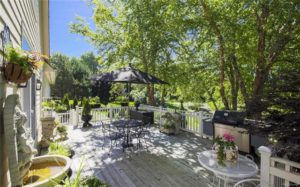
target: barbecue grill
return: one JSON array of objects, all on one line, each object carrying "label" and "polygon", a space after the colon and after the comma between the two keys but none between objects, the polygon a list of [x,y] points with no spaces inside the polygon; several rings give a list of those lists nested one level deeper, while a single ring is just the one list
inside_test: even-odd
[{"label": "barbecue grill", "polygon": [[243,112],[229,111],[216,111],[213,117],[214,133],[214,137],[221,136],[226,132],[232,134],[235,138],[234,142],[238,147],[240,151],[246,153],[250,153],[251,149],[250,148],[250,135],[244,124],[244,120],[246,116],[247,115]]}]

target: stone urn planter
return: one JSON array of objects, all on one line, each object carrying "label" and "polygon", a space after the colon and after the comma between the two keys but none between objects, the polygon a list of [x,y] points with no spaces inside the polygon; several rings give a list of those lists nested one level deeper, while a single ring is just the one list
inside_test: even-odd
[{"label": "stone urn planter", "polygon": [[45,118],[41,118],[42,130],[42,137],[40,142],[39,143],[40,147],[43,148],[47,148],[49,146],[49,142],[51,142],[52,141],[54,137],[54,133],[53,133],[56,126],[55,122],[55,118],[53,117],[43,117]]},{"label": "stone urn planter", "polygon": [[88,127],[92,126],[92,124],[88,122],[90,122],[92,118],[92,115],[83,115],[81,118],[82,121],[84,121],[83,126],[84,127]]}]

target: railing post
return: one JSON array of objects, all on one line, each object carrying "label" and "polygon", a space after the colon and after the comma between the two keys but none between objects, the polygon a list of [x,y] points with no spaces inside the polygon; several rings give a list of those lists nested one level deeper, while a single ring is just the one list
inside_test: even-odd
[{"label": "railing post", "polygon": [[200,124],[199,130],[199,134],[202,138],[203,136],[203,111],[200,111],[199,116],[199,126]]},{"label": "railing post", "polygon": [[73,125],[71,126],[75,125],[75,121],[76,115],[75,109],[71,109],[69,114],[70,116],[69,115],[70,119],[69,122],[70,124],[68,125]]},{"label": "railing post", "polygon": [[79,106],[76,106],[76,107],[75,111],[76,109],[74,119],[75,119],[74,122],[74,126],[78,126],[79,120]]},{"label": "railing post", "polygon": [[159,113],[159,118],[160,116],[159,121],[159,129],[161,129],[162,119],[162,106],[160,106]]},{"label": "railing post", "polygon": [[109,116],[111,122],[113,118],[113,111],[112,106],[110,106],[109,111]]},{"label": "railing post", "polygon": [[261,155],[261,167],[260,171],[261,175],[260,184],[261,187],[267,187],[272,186],[269,184],[270,178],[270,162],[271,152],[270,148],[263,146],[262,146],[258,148],[258,149]]}]

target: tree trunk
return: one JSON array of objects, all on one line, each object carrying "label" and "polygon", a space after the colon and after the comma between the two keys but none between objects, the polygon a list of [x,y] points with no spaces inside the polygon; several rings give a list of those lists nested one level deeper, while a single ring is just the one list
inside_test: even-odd
[{"label": "tree trunk", "polygon": [[147,86],[148,100],[148,104],[152,106],[155,106],[156,105],[154,95],[154,85],[152,84],[148,85]]},{"label": "tree trunk", "polygon": [[205,16],[205,17],[209,23],[210,26],[214,32],[217,38],[218,43],[219,45],[219,49],[218,49],[220,57],[220,72],[219,76],[220,84],[220,93],[222,100],[223,103],[226,110],[229,110],[229,104],[227,98],[226,98],[224,82],[225,80],[225,45],[223,37],[213,17],[210,12],[209,8],[206,3],[205,0],[201,0],[201,4],[203,8]]},{"label": "tree trunk", "polygon": [[261,113],[264,109],[261,101],[263,92],[264,84],[266,77],[266,72],[264,71],[266,66],[265,50],[266,48],[265,42],[266,38],[266,33],[264,27],[267,21],[267,19],[269,15],[269,9],[267,4],[262,4],[261,7],[261,11],[262,11],[259,16],[258,12],[255,13],[256,19],[256,24],[258,36],[257,53],[255,79],[254,78],[253,89],[252,98],[248,106],[247,111],[248,115],[252,118],[259,118],[261,117]]}]

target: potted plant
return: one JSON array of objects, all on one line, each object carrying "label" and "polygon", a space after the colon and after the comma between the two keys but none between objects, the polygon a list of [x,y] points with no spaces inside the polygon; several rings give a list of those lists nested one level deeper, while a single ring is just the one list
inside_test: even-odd
[{"label": "potted plant", "polygon": [[179,124],[181,124],[181,120],[180,118],[181,116],[177,114],[172,114],[168,112],[163,115],[162,116],[162,125],[160,131],[160,132],[164,133],[168,135],[173,135],[178,133],[179,128]]},{"label": "potted plant", "polygon": [[61,124],[57,121],[54,122],[57,123],[56,131],[57,131],[59,136],[58,140],[62,141],[67,139],[68,132],[67,131],[67,126]]},{"label": "potted plant", "polygon": [[87,127],[92,126],[89,122],[92,118],[91,111],[91,107],[88,99],[84,98],[83,101],[83,105],[82,118],[81,116],[82,121],[84,121],[83,127]]},{"label": "potted plant", "polygon": [[226,160],[227,164],[233,163],[237,163],[236,162],[238,158],[238,147],[235,145],[234,140],[234,136],[228,133],[224,133],[222,137],[218,136],[214,139],[213,151],[215,152],[218,162],[219,165],[223,166],[227,165],[225,163]]},{"label": "potted plant", "polygon": [[32,52],[26,52],[21,49],[17,48],[13,48],[12,46],[8,46],[5,55],[7,62],[5,65],[4,70],[4,75],[8,82],[9,81],[18,84],[27,82],[35,71],[40,67],[42,66],[45,60],[49,60],[47,56]]},{"label": "potted plant", "polygon": [[136,106],[136,111],[138,111],[138,107],[140,106],[140,102],[141,101],[137,100],[134,102],[135,108]]}]

